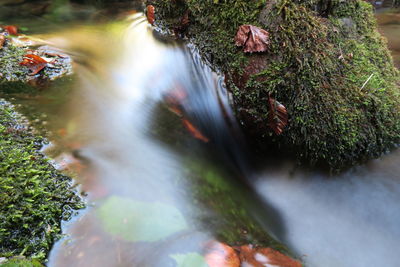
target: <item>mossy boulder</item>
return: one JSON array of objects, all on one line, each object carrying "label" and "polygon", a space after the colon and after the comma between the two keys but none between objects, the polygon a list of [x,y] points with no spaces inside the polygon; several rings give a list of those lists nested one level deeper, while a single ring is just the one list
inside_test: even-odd
[{"label": "mossy boulder", "polygon": [[[28,37],[23,35],[18,37],[9,35],[5,32],[2,32],[0,27],[0,35],[5,37],[5,42],[0,47],[0,93],[27,93],[37,91],[37,88],[47,86],[49,82],[58,79],[67,75],[72,74],[72,61],[70,57],[54,48],[47,46],[40,46],[39,42],[29,41]],[[20,64],[23,60],[24,56],[28,54],[34,54],[39,56],[50,62],[38,73],[32,76],[32,71],[27,67]]]},{"label": "mossy boulder", "polygon": [[[236,0],[220,0],[208,1],[188,0],[182,1],[158,0],[146,2],[156,7],[156,26],[166,29],[177,29],[198,47],[204,58],[212,65],[225,73],[227,84],[233,96],[235,112],[247,135],[257,147],[270,148],[279,148],[294,154],[313,163],[322,162],[326,163],[333,169],[341,169],[378,156],[394,147],[400,140],[400,107],[399,72],[394,66],[384,38],[378,33],[371,4],[361,0],[254,0],[250,1]],[[236,46],[234,39],[239,26],[245,24],[252,24],[270,32],[270,45],[268,51],[263,53],[244,53],[242,48]],[[269,94],[286,106],[289,114],[289,124],[282,135],[276,136],[268,126],[268,98]],[[188,11],[190,24],[184,28],[180,26],[181,17]]]},{"label": "mossy boulder", "polygon": [[40,151],[45,141],[42,137],[33,134],[31,130],[22,117],[15,112],[13,106],[0,99],[0,257],[11,257],[16,255],[27,256],[40,260],[44,260],[54,241],[60,236],[62,219],[69,219],[74,211],[84,206],[78,193],[74,187],[70,178],[58,172],[50,163]]}]

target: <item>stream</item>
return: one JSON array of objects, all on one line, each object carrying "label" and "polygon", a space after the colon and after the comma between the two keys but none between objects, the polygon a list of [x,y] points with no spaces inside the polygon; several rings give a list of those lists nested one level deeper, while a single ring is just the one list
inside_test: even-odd
[{"label": "stream", "polygon": [[[110,15],[91,9],[79,9],[66,25],[49,24],[43,18],[27,17],[18,22],[23,25],[25,20],[33,20],[32,33],[45,33],[39,36],[73,55],[75,62],[75,74],[33,94],[0,95],[14,102],[22,113],[34,119],[31,124],[48,135],[51,143],[43,149],[58,168],[73,176],[87,194],[88,207],[63,226],[66,237],[57,242],[50,254],[47,266],[207,266],[202,256],[209,240],[229,239],[222,229],[232,227],[245,228],[242,210],[246,210],[245,216],[273,238],[287,245],[290,250],[309,267],[330,267],[399,266],[400,242],[400,150],[395,151],[338,175],[330,175],[324,172],[299,167],[294,161],[283,158],[270,160],[257,170],[250,165],[251,158],[229,106],[230,100],[221,75],[212,71],[205,65],[192,45],[165,39],[154,32],[142,13],[130,12],[123,21],[100,24],[79,21],[89,13],[95,22]],[[387,37],[396,65],[400,67],[400,12],[386,7],[376,10],[381,33]],[[240,241],[278,246],[272,241],[261,238],[256,230],[251,233],[238,233]]]}]

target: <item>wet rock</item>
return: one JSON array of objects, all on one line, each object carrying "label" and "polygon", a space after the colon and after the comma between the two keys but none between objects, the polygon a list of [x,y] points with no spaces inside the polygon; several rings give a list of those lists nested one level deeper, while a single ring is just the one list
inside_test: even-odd
[{"label": "wet rock", "polygon": [[[26,36],[11,37],[7,34],[3,32],[0,36],[5,36],[2,49],[0,49],[0,79],[1,91],[4,93],[12,93],[30,91],[36,88],[45,86],[50,82],[56,79],[72,74],[72,60],[68,55],[54,48],[47,46],[41,46],[37,48],[37,43],[32,41]],[[27,66],[22,64],[23,60],[26,55],[34,55],[44,59],[47,62],[42,70],[33,75]]]},{"label": "wet rock", "polygon": [[[227,3],[223,1],[215,1],[211,4],[200,1],[158,1],[148,0],[147,4],[153,4],[158,11],[155,19],[157,28],[173,28],[185,12],[190,12],[190,23],[186,31],[186,37],[196,44],[205,60],[225,73],[227,84],[232,94],[237,117],[241,122],[250,142],[258,149],[269,151],[276,149],[312,163],[325,163],[333,170],[339,170],[379,156],[394,147],[400,140],[400,96],[399,89],[400,77],[387,48],[385,41],[377,31],[372,5],[362,0],[325,0],[285,1],[281,0],[248,2],[237,0]],[[244,24],[254,25],[269,32],[270,42],[268,51],[255,55],[248,55],[235,46],[234,38],[239,26]],[[280,136],[275,135],[268,125],[268,101],[269,94],[287,108],[289,116],[289,125]]]}]

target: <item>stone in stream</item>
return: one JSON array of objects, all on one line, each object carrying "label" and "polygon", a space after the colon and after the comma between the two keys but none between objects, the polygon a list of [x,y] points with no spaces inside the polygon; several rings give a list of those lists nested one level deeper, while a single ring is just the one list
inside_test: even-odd
[{"label": "stone in stream", "polygon": [[[5,41],[0,51],[0,93],[21,93],[34,91],[39,87],[45,86],[49,82],[71,74],[72,74],[72,60],[68,55],[54,48],[44,45],[40,46],[40,43],[33,41],[26,36],[11,36],[5,32],[0,32],[1,36],[5,37]],[[28,54],[38,56],[46,62],[43,69],[36,74],[32,72],[27,65],[22,63]]]},{"label": "stone in stream", "polygon": [[[198,47],[204,58],[212,66],[225,72],[227,85],[233,97],[233,106],[248,138],[255,147],[270,151],[275,149],[312,163],[325,163],[332,170],[339,170],[379,156],[395,147],[400,138],[400,109],[399,72],[394,66],[384,38],[378,33],[372,5],[362,0],[304,0],[300,1],[268,0],[245,1],[241,0],[227,1],[217,0],[212,2],[191,0],[191,1],[148,0],[147,3],[155,6],[155,26],[164,29],[178,29],[184,15],[189,13],[189,23],[179,35],[183,34]],[[234,39],[240,25],[253,25],[269,32],[269,48],[265,53],[245,53],[242,48],[236,46]],[[268,113],[268,99],[270,95],[288,109],[289,121],[281,135],[277,135],[269,128]]]}]

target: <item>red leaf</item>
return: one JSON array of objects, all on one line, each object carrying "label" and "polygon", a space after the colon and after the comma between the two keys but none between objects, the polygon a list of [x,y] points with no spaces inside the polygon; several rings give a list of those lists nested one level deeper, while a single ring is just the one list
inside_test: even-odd
[{"label": "red leaf", "polygon": [[11,35],[17,35],[18,33],[18,28],[16,26],[12,25],[5,25],[7,26],[3,26],[3,29]]},{"label": "red leaf", "polygon": [[269,109],[268,118],[268,124],[271,129],[278,135],[282,134],[284,128],[287,126],[288,122],[288,114],[286,108],[280,103],[270,96],[268,98],[268,105]]},{"label": "red leaf", "polygon": [[47,65],[47,61],[42,58],[39,56],[32,54],[29,54],[25,55],[22,62],[19,64],[28,67],[31,71],[32,72],[28,75],[35,75],[41,71]]},{"label": "red leaf", "polygon": [[211,241],[213,242],[208,243],[206,249],[206,253],[205,258],[208,265],[208,266],[213,267],[240,267],[240,263],[239,258],[234,249],[231,247],[223,243],[215,241]]},{"label": "red leaf", "polygon": [[236,46],[244,46],[244,52],[263,52],[268,49],[269,41],[269,34],[267,31],[252,25],[241,25],[239,28],[235,38]]},{"label": "red leaf", "polygon": [[244,245],[236,248],[239,252],[239,256],[242,266],[247,266],[260,267],[269,266],[292,267],[300,267],[303,265],[299,262],[277,251],[270,248],[255,248],[250,245]]},{"label": "red leaf", "polygon": [[198,139],[206,143],[209,142],[209,139],[202,134],[193,124],[186,119],[184,118],[182,118],[182,121],[185,128],[189,131],[191,135],[197,139]]},{"label": "red leaf", "polygon": [[183,34],[184,34],[186,30],[187,30],[190,23],[189,15],[190,11],[188,10],[186,10],[184,14],[180,19],[179,23],[175,26],[173,28],[174,34],[178,37]]},{"label": "red leaf", "polygon": [[147,19],[149,23],[153,25],[155,21],[155,9],[153,5],[148,5],[147,8]]}]

